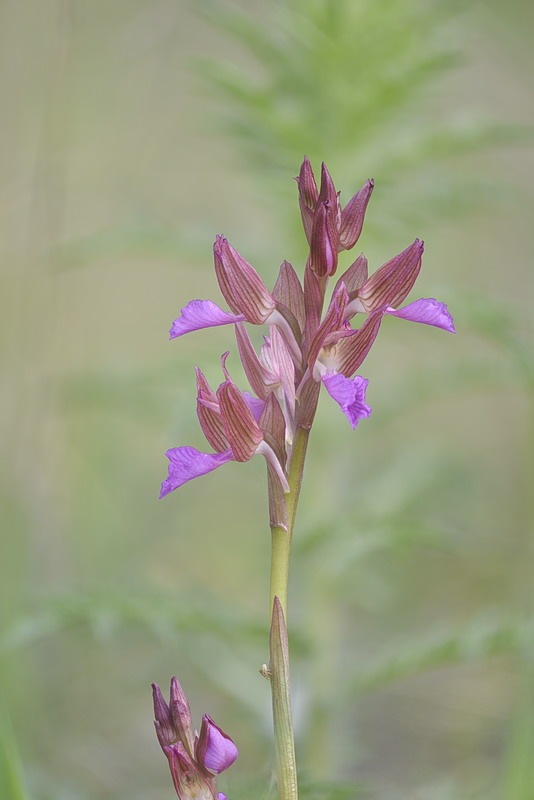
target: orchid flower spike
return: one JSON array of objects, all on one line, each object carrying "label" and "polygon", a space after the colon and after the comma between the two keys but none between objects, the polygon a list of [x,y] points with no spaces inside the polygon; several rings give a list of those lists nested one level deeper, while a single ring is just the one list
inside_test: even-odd
[{"label": "orchid flower spike", "polygon": [[[169,471],[160,491],[162,497],[192,479],[210,472],[228,461],[249,461],[255,453],[264,455],[268,466],[271,521],[284,526],[285,502],[294,437],[299,429],[312,427],[321,384],[340,407],[353,429],[372,412],[366,401],[367,380],[357,374],[375,341],[385,315],[456,332],[446,305],[432,298],[421,298],[403,306],[422,268],[423,242],[417,239],[369,276],[367,260],[361,253],[338,279],[328,300],[326,294],[329,279],[337,270],[340,252],[353,248],[359,238],[375,182],[367,180],[344,207],[329,171],[323,163],[318,187],[310,161],[305,157],[296,180],[300,211],[309,251],[302,282],[289,262],[283,261],[272,292],[256,271],[222,236],[217,236],[214,246],[215,271],[220,290],[231,312],[226,311],[209,300],[194,300],[186,305],[171,326],[170,337],[174,339],[195,330],[231,324],[235,327],[239,356],[254,395],[239,389],[229,376],[223,355],[224,382],[213,392],[201,371],[197,370],[197,413],[201,428],[214,452],[205,453],[188,446],[168,449]],[[268,325],[268,331],[258,355],[249,335],[246,325]],[[356,315],[366,315],[358,327],[351,324]]]}]

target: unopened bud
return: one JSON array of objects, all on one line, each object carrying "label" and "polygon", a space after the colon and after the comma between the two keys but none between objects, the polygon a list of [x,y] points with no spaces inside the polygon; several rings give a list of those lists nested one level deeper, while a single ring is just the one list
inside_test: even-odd
[{"label": "unopened bud", "polygon": [[170,710],[175,728],[179,734],[179,738],[192,756],[194,738],[193,737],[191,714],[189,704],[177,677],[171,678],[170,699]]},{"label": "unopened bud", "polygon": [[319,278],[328,275],[333,275],[337,269],[338,253],[337,242],[338,244],[337,230],[334,217],[335,211],[327,200],[318,205],[314,218],[310,244],[310,267]]},{"label": "unopened bud", "polygon": [[152,684],[154,712],[155,721],[154,722],[156,733],[161,746],[169,745],[175,743],[180,737],[174,725],[169,707],[162,695],[160,688],[157,684]]},{"label": "unopened bud", "polygon": [[364,185],[349,201],[341,213],[341,221],[339,239],[339,248],[349,250],[355,245],[360,236],[364,220],[366,209],[374,187],[374,180],[368,180]]},{"label": "unopened bud", "polygon": [[295,179],[297,183],[299,192],[299,199],[304,206],[312,211],[314,211],[318,198],[318,191],[312,167],[308,158],[305,156],[300,169],[299,176]]}]

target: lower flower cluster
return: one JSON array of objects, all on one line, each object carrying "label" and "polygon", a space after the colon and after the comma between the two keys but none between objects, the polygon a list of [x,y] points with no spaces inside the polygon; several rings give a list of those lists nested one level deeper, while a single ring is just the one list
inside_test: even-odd
[{"label": "lower flower cluster", "polygon": [[[432,298],[421,298],[403,306],[420,272],[424,245],[419,239],[384,264],[369,277],[367,260],[361,253],[337,280],[323,314],[329,281],[337,269],[339,252],[352,249],[358,240],[374,183],[368,180],[343,208],[330,174],[323,163],[319,188],[310,163],[305,157],[297,179],[300,210],[309,250],[302,283],[290,263],[283,261],[274,288],[270,292],[258,273],[222,236],[217,236],[214,247],[215,270],[220,290],[231,311],[227,312],[208,299],[188,302],[170,328],[171,340],[198,329],[234,324],[240,358],[253,394],[238,389],[226,368],[227,352],[222,356],[223,381],[214,392],[201,371],[197,368],[197,415],[203,432],[214,452],[204,453],[190,447],[171,448],[166,454],[169,461],[168,477],[162,483],[160,497],[230,461],[249,461],[256,453],[264,456],[268,465],[271,524],[285,526],[285,494],[288,490],[287,477],[296,430],[312,427],[321,385],[343,411],[353,429],[372,412],[366,401],[367,380],[356,374],[374,343],[385,315],[454,331],[453,320],[445,305]],[[246,324],[269,326],[259,353],[253,347]],[[356,328],[351,323],[363,314],[363,322]]]},{"label": "lower flower cluster", "polygon": [[167,758],[175,790],[179,800],[226,800],[226,794],[216,792],[215,777],[232,765],[238,755],[238,750],[231,738],[218,727],[208,715],[203,715],[200,733],[193,732],[189,704],[177,678],[173,676],[171,683],[169,705],[164,699],[159,686],[153,684],[153,697],[156,733],[161,747]]}]

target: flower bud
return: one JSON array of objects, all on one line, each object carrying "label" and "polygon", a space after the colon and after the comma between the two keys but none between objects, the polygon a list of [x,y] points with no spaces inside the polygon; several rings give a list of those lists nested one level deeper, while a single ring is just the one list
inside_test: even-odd
[{"label": "flower bud", "polygon": [[318,191],[313,171],[310,163],[307,157],[305,157],[300,169],[299,175],[296,179],[299,193],[299,205],[303,226],[308,243],[310,242],[315,208],[317,203],[318,195]]},{"label": "flower bud", "polygon": [[157,684],[152,684],[156,730],[162,750],[167,758],[175,790],[179,800],[226,800],[224,793],[216,793],[215,776],[233,764],[238,755],[238,750],[231,738],[218,727],[208,715],[203,716],[200,736],[193,734],[189,704],[177,678],[173,677],[171,683],[171,698],[168,706]]},{"label": "flower bud", "polygon": [[339,237],[339,243],[340,249],[350,250],[359,239],[363,225],[366,209],[374,187],[374,180],[368,180],[364,185],[349,201],[341,213],[341,221]]},{"label": "flower bud", "polygon": [[299,199],[304,206],[312,211],[314,211],[318,198],[318,190],[310,160],[305,156],[299,172],[299,176],[295,179],[297,183],[299,192]]},{"label": "flower bud", "polygon": [[191,714],[189,704],[177,677],[171,678],[170,697],[170,712],[179,738],[191,756],[192,755],[194,742],[192,730],[192,725]]},{"label": "flower bud", "polygon": [[170,711],[169,707],[162,695],[160,688],[157,684],[152,684],[154,712],[155,721],[154,722],[156,733],[161,746],[173,744],[179,739],[179,735],[175,728]]},{"label": "flower bud", "polygon": [[324,202],[328,202],[336,212],[336,218],[339,209],[338,198],[334,183],[324,162],[323,161],[321,169],[321,185],[318,199],[318,203]]},{"label": "flower bud", "polygon": [[314,216],[310,245],[310,267],[318,277],[334,274],[337,268],[338,254],[338,236],[335,221],[335,210],[329,201],[322,201],[318,206]]}]

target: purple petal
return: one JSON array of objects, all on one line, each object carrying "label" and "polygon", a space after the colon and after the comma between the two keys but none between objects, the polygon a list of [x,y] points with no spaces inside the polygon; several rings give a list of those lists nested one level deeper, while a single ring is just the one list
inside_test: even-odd
[{"label": "purple petal", "polygon": [[217,796],[217,800],[227,800],[227,796],[224,793],[220,792]]},{"label": "purple petal", "polygon": [[353,429],[355,429],[361,419],[369,417],[371,413],[371,409],[365,402],[365,396],[368,383],[368,380],[358,376],[351,379],[347,378],[341,374],[331,374],[322,378],[323,383],[330,396],[340,405],[341,409],[348,419]]},{"label": "purple petal", "polygon": [[422,298],[398,310],[389,307],[386,311],[387,314],[405,319],[410,321],[417,322],[441,328],[451,333],[455,333],[455,329],[453,319],[445,304],[438,301],[432,298]]},{"label": "purple petal", "polygon": [[192,300],[181,311],[181,315],[174,321],[170,330],[170,339],[176,338],[186,333],[201,329],[244,321],[245,317],[240,314],[236,315],[225,312],[213,302],[209,300]]},{"label": "purple petal", "polygon": [[203,453],[191,447],[185,446],[168,450],[165,454],[169,460],[168,477],[161,485],[160,498],[161,498],[190,480],[210,472],[222,465],[234,459],[231,449],[218,453]]},{"label": "purple petal", "polygon": [[246,403],[252,414],[254,418],[258,424],[265,407],[265,401],[258,398],[246,391],[243,391],[242,393]]},{"label": "purple petal", "polygon": [[232,740],[222,729],[218,727],[208,715],[203,715],[201,729],[197,744],[196,759],[203,767],[212,773],[219,774],[231,766],[238,757],[238,749]]}]

